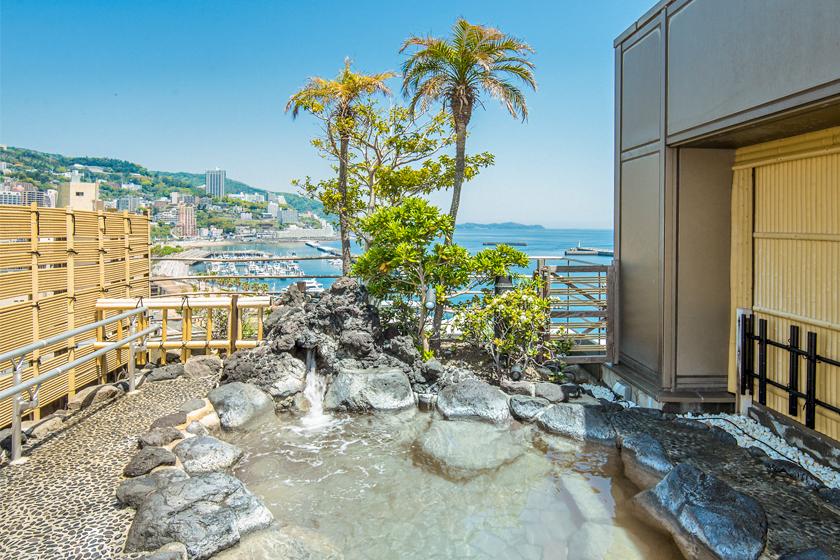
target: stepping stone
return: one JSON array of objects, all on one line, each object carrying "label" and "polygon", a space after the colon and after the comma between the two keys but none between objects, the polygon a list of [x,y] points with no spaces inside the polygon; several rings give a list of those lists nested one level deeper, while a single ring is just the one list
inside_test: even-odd
[{"label": "stepping stone", "polygon": [[151,447],[163,447],[176,440],[183,438],[183,434],[177,429],[173,427],[164,427],[160,428],[156,428],[139,436],[138,441],[140,448]]},{"label": "stepping stone", "polygon": [[112,399],[123,395],[124,391],[119,387],[112,385],[98,385],[85,388],[79,391],[74,395],[68,399],[68,403],[67,407],[72,410],[77,410],[88,407],[94,404]]},{"label": "stepping stone", "polygon": [[172,413],[159,418],[152,423],[149,430],[153,430],[157,428],[174,427],[187,423],[187,413],[180,411],[178,412]]},{"label": "stepping stone", "polygon": [[176,464],[176,456],[170,451],[164,448],[158,447],[145,447],[136,453],[124,469],[123,474],[127,477],[135,477],[146,474],[158,466]]}]

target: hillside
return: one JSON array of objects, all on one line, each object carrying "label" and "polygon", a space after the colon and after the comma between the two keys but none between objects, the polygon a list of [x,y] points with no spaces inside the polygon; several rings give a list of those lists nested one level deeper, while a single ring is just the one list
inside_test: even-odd
[{"label": "hillside", "polygon": [[[206,182],[204,173],[174,172],[150,170],[138,164],[124,160],[101,157],[74,157],[15,147],[0,150],[0,161],[7,163],[11,173],[7,177],[32,183],[42,190],[50,189],[67,180],[64,174],[70,172],[74,165],[86,167],[80,170],[84,181],[104,180],[100,188],[101,197],[105,200],[111,200],[120,196],[140,194],[151,200],[166,196],[175,191],[198,195],[203,195],[204,191],[196,188]],[[324,217],[323,206],[318,202],[295,193],[279,192],[274,194],[283,195],[289,206],[300,212],[311,211]],[[267,191],[230,178],[226,178],[226,192],[231,193],[267,194]],[[138,193],[120,188],[122,184],[133,184],[141,187]]]}]

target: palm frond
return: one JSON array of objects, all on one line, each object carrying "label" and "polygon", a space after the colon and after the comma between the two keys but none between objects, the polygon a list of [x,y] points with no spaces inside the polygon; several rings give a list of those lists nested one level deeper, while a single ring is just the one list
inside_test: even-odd
[{"label": "palm frond", "polygon": [[480,96],[482,91],[499,100],[514,117],[528,118],[524,93],[510,81],[519,81],[536,90],[536,81],[533,73],[534,65],[529,57],[534,51],[528,44],[495,28],[471,23],[460,17],[453,24],[449,38],[411,36],[403,42],[400,52],[411,51],[402,68],[403,72],[402,94],[409,99],[412,112],[417,107],[427,107],[430,103],[438,101],[452,109],[458,107],[462,109],[466,107],[469,115],[472,105],[481,103]]}]

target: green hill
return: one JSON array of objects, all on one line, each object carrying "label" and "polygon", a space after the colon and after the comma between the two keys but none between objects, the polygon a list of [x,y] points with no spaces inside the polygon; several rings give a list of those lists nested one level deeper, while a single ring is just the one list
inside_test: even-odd
[{"label": "green hill", "polygon": [[[204,191],[197,188],[205,182],[205,173],[175,172],[150,170],[138,164],[124,160],[101,157],[74,157],[15,147],[0,148],[0,161],[7,163],[13,179],[30,182],[43,190],[54,188],[68,179],[64,176],[77,165],[85,166],[80,172],[84,181],[102,180],[100,192],[103,199],[108,200],[131,193],[121,189],[120,185],[129,183],[139,185],[141,194],[151,200],[166,196],[175,191],[203,196]],[[311,211],[321,216],[325,216],[322,205],[317,201],[291,192],[278,192],[274,194],[283,195],[288,205],[300,212]],[[226,192],[231,193],[267,194],[267,191],[230,178],[225,179]]]}]

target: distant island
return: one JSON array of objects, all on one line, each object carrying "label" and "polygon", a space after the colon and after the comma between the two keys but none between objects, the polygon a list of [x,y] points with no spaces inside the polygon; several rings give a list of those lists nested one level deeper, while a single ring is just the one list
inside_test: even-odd
[{"label": "distant island", "polygon": [[541,231],[547,229],[540,225],[529,225],[513,222],[492,223],[484,224],[467,222],[469,223],[462,223],[457,225],[457,228],[461,230],[481,230],[490,229],[497,230],[501,229],[518,230],[526,230]]}]

